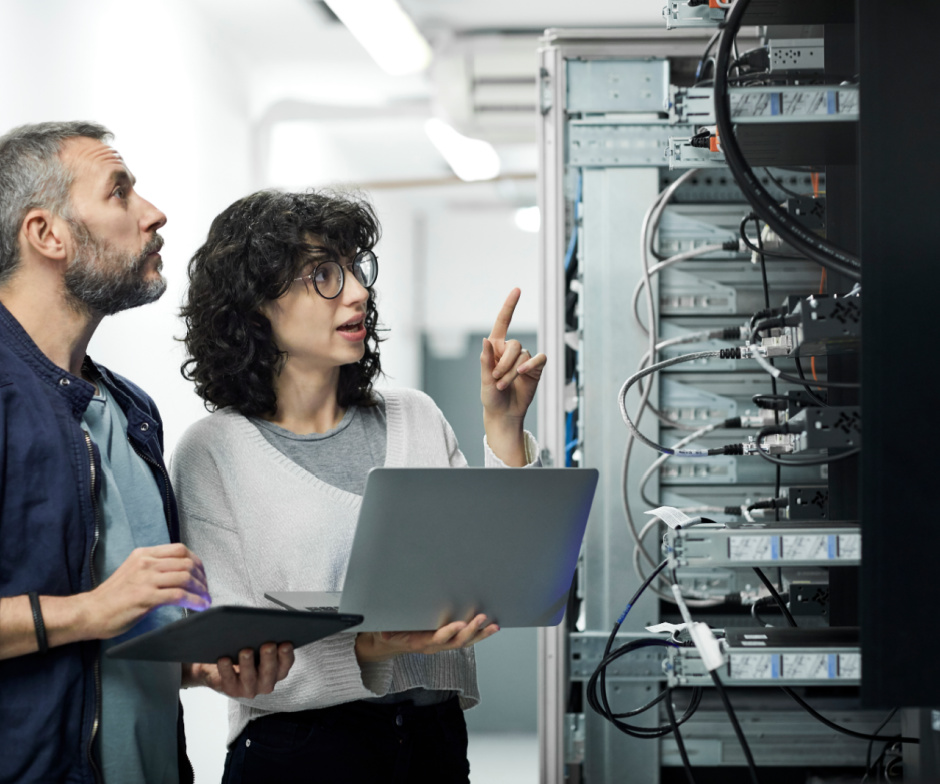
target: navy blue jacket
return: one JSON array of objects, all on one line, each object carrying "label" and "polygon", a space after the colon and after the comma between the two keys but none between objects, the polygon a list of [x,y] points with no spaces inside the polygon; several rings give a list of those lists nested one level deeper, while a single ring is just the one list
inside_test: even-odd
[{"label": "navy blue jacket", "polygon": [[[91,384],[62,370],[45,356],[9,312],[0,303],[0,597],[18,596],[34,590],[41,595],[71,595],[92,589],[97,583],[93,562],[94,549],[103,526],[98,505],[96,477],[100,475],[100,454],[79,423],[95,389]],[[44,655],[36,653],[0,661],[0,782],[74,783],[91,784],[101,779],[92,751],[100,706],[99,641],[86,641],[52,648]],[[149,464],[161,493],[171,541],[180,541],[176,504],[163,461],[162,423],[154,403],[140,388],[86,359],[86,371],[106,384],[128,419],[128,437],[135,451]],[[191,778],[179,715],[181,783]]]}]

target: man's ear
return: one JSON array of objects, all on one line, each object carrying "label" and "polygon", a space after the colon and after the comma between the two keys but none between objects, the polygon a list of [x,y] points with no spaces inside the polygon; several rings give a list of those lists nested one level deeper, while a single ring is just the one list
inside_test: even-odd
[{"label": "man's ear", "polygon": [[67,259],[67,246],[70,235],[65,221],[48,210],[40,208],[34,208],[27,213],[23,220],[21,234],[25,242],[41,255],[49,259],[62,260]]}]

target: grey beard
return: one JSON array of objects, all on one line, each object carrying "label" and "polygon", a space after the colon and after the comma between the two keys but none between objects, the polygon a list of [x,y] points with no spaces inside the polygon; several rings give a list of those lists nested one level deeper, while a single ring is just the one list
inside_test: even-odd
[{"label": "grey beard", "polygon": [[64,280],[70,303],[79,311],[99,316],[106,316],[155,301],[161,297],[167,288],[166,280],[161,276],[155,280],[149,281],[144,278],[144,268],[149,254],[160,249],[164,242],[157,233],[138,256],[116,250],[107,242],[93,236],[83,224],[70,221],[74,237],[78,245],[75,257],[67,268]]}]

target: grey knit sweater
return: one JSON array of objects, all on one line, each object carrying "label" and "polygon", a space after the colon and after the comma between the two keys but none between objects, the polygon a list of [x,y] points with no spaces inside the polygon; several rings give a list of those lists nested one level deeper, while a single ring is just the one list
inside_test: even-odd
[{"label": "grey knit sweater", "polygon": [[[338,591],[342,588],[361,498],[320,481],[274,448],[247,418],[230,409],[222,409],[192,425],[180,440],[169,465],[179,505],[182,540],[204,560],[213,605],[275,606],[262,596],[271,591]],[[429,655],[404,655],[387,662],[360,666],[354,653],[355,631],[335,635],[296,650],[294,667],[270,695],[230,701],[229,744],[251,720],[272,712],[299,711],[400,692],[416,687],[457,691],[464,710],[479,702],[473,650],[465,649]],[[466,461],[443,414],[426,394],[412,390],[383,390],[387,415],[386,466],[466,466]],[[533,437],[526,432],[527,458],[535,464],[539,450]],[[485,465],[505,466],[485,444]]]}]

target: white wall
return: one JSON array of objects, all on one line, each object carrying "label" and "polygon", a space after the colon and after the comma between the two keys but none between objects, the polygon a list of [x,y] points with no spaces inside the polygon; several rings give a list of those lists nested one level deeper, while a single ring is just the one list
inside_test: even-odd
[{"label": "white wall", "polygon": [[[257,75],[246,73],[247,66],[218,45],[219,28],[201,13],[205,6],[185,0],[162,0],[157,6],[137,0],[0,0],[0,133],[25,122],[89,118],[115,131],[115,144],[138,179],[138,191],[166,213],[164,269],[170,288],[158,303],[106,319],[91,342],[90,355],[140,384],[156,399],[165,421],[168,453],[187,426],[207,412],[180,374],[182,325],[177,315],[185,284],[187,260],[203,240],[212,217],[237,198],[268,183],[258,179],[253,123],[258,112]],[[383,347],[383,363],[392,386],[418,386],[421,378],[419,337],[425,327],[445,337],[489,327],[509,288],[519,284],[525,291],[517,318],[519,328],[534,332],[536,321],[536,238],[514,229],[511,209],[475,211],[466,199],[489,200],[491,186],[453,186],[440,189],[377,190],[373,196],[385,230],[380,248],[380,314],[392,337]],[[220,779],[226,729],[225,700],[203,689],[184,693],[190,752],[200,782]]]}]

